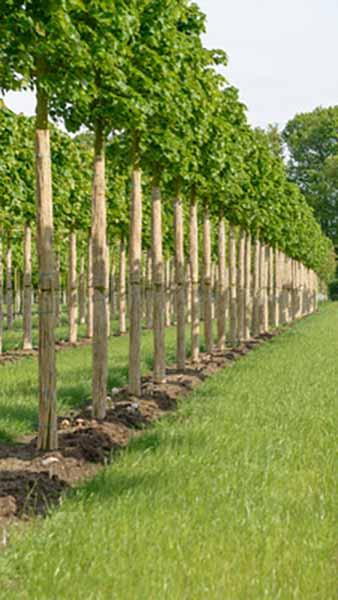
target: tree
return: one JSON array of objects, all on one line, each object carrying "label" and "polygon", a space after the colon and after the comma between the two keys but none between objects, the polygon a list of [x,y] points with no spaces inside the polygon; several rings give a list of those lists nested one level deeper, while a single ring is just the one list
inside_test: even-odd
[{"label": "tree", "polygon": [[338,248],[338,189],[337,172],[338,150],[338,105],[328,108],[317,108],[312,112],[297,115],[289,121],[283,132],[283,137],[288,147],[290,158],[288,168],[289,176],[292,181],[298,184],[310,206],[314,208],[316,218],[326,234]]}]

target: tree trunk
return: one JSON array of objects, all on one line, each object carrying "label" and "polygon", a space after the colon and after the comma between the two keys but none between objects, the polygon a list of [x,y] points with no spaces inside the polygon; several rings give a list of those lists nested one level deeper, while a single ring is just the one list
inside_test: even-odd
[{"label": "tree trunk", "polygon": [[174,219],[175,237],[175,267],[176,289],[176,315],[177,319],[176,328],[176,357],[177,367],[180,371],[185,369],[186,354],[185,345],[185,280],[184,257],[184,234],[183,209],[182,200],[178,190],[177,190],[174,202]]},{"label": "tree trunk", "polygon": [[30,224],[26,223],[24,229],[24,276],[23,280],[24,290],[23,313],[23,350],[32,350],[32,262],[31,239],[31,229]]},{"label": "tree trunk", "polygon": [[141,394],[141,367],[140,363],[141,343],[141,271],[142,245],[142,200],[141,173],[138,156],[138,145],[136,141],[134,150],[134,154],[132,176],[132,187],[130,217],[129,269],[130,287],[129,316],[130,321],[129,336],[129,394],[139,397]]},{"label": "tree trunk", "polygon": [[68,303],[69,325],[69,342],[74,345],[77,341],[77,326],[78,308],[77,275],[76,269],[77,263],[76,233],[72,230],[69,235],[69,253],[68,258],[69,262],[68,271]]},{"label": "tree trunk", "polygon": [[191,323],[192,315],[192,289],[191,268],[191,264],[190,259],[187,263],[186,270],[185,279],[186,277],[185,285],[186,283],[185,289],[186,303],[187,307],[186,318],[187,323]]},{"label": "tree trunk", "polygon": [[203,242],[204,274],[204,330],[205,348],[207,353],[211,354],[213,349],[212,320],[212,304],[211,271],[211,229],[209,212],[206,206],[204,213]]},{"label": "tree trunk", "polygon": [[110,272],[110,257],[109,248],[107,244],[106,249],[106,307],[107,329],[107,336],[109,339],[111,331],[110,314],[110,301],[109,294]]},{"label": "tree trunk", "polygon": [[267,246],[268,258],[268,291],[267,289],[268,296],[268,320],[269,328],[275,328],[274,317],[275,313],[274,312],[274,257],[273,250],[271,246]]},{"label": "tree trunk", "polygon": [[240,231],[237,247],[238,247],[237,274],[237,298],[238,332],[238,340],[242,342],[245,338],[244,328],[245,326],[245,290],[244,292],[245,284],[245,238],[244,233]]},{"label": "tree trunk", "polygon": [[79,298],[79,323],[84,325],[86,316],[86,296],[85,289],[86,291],[85,278],[85,263],[84,256],[81,256],[80,260],[79,283],[79,292],[78,290]]},{"label": "tree trunk", "polygon": [[153,296],[152,273],[152,250],[148,248],[146,256],[146,264],[145,287],[145,298],[146,302],[145,313],[146,329],[152,329],[153,325]]},{"label": "tree trunk", "polygon": [[218,280],[217,273],[217,269],[216,264],[214,260],[212,260],[211,267],[211,315],[212,321],[214,321],[216,314],[215,306],[217,291],[217,284],[218,286],[217,278]]},{"label": "tree trunk", "polygon": [[92,235],[90,234],[88,242],[88,249],[87,282],[87,337],[91,339],[93,338],[93,298],[94,294],[93,287],[93,246]]},{"label": "tree trunk", "polygon": [[199,272],[198,249],[198,226],[197,203],[195,192],[192,193],[190,208],[190,256],[191,278],[191,354],[192,362],[195,363],[199,361],[199,338],[200,330],[199,307]]},{"label": "tree trunk", "polygon": [[278,329],[280,322],[280,310],[279,306],[280,296],[280,280],[279,257],[279,250],[274,248],[274,254],[273,258],[274,266],[274,293],[273,308],[273,312],[274,326]]},{"label": "tree trunk", "polygon": [[238,338],[237,304],[236,291],[236,268],[237,264],[236,249],[236,244],[235,227],[231,224],[229,232],[229,297],[230,317],[229,338],[229,342],[231,346],[237,344]]},{"label": "tree trunk", "polygon": [[54,290],[55,282],[55,268],[53,246],[53,212],[50,140],[48,126],[48,100],[38,81],[37,88],[36,141],[36,180],[37,202],[37,246],[39,266],[39,415],[38,450],[53,450],[57,448],[56,384],[55,336],[54,332],[55,322]]},{"label": "tree trunk", "polygon": [[19,269],[15,269],[14,274],[14,317],[16,317],[20,316],[21,312],[21,296],[22,292],[21,287],[21,278]]},{"label": "tree trunk", "polygon": [[171,324],[171,260],[170,258],[165,261],[165,284],[166,288],[165,295],[165,326],[170,328]]},{"label": "tree trunk", "polygon": [[6,292],[7,314],[7,325],[9,331],[13,328],[14,315],[13,314],[13,292],[12,269],[12,254],[11,241],[9,239],[8,243],[6,255]]},{"label": "tree trunk", "polygon": [[164,282],[164,269],[162,245],[162,207],[161,194],[157,182],[154,182],[152,190],[152,246],[153,252],[152,256],[153,276],[153,301],[153,324],[154,346],[154,377],[155,383],[162,383],[165,379],[165,305]]},{"label": "tree trunk", "polygon": [[217,343],[218,349],[222,351],[225,349],[226,333],[226,249],[225,226],[225,221],[223,216],[221,216],[219,221],[218,230],[218,295],[217,318]]},{"label": "tree trunk", "polygon": [[93,356],[93,374],[92,385],[93,407],[93,417],[103,419],[106,413],[106,408],[108,357],[107,333],[106,288],[107,280],[106,273],[107,269],[106,218],[105,177],[105,143],[102,123],[97,121],[95,131],[95,144],[94,167],[92,218],[93,277],[93,342],[92,346]]},{"label": "tree trunk", "polygon": [[261,265],[260,256],[260,241],[256,238],[254,249],[255,247],[254,254],[253,289],[253,296],[252,319],[252,332],[254,337],[258,336],[260,332],[260,287],[261,283],[260,272]]},{"label": "tree trunk", "polygon": [[250,340],[251,332],[251,316],[252,312],[251,291],[252,278],[251,267],[252,269],[251,260],[251,247],[252,249],[251,240],[251,236],[247,233],[245,236],[245,242],[244,279],[244,340],[246,341]]},{"label": "tree trunk", "polygon": [[267,246],[262,243],[260,247],[260,274],[261,278],[260,293],[260,333],[264,333],[268,332],[269,327],[268,320],[268,297],[267,293],[268,281],[268,265]]},{"label": "tree trunk", "polygon": [[[60,256],[58,252],[55,256],[55,286],[54,293],[55,315],[55,327],[58,327],[60,322],[60,306],[61,298],[60,294],[61,290],[60,277]],[[32,297],[34,300],[34,292],[32,292]]]},{"label": "tree trunk", "polygon": [[113,253],[112,254],[111,260],[110,279],[110,311],[111,319],[115,321],[116,313],[116,266]]},{"label": "tree trunk", "polygon": [[119,304],[119,334],[123,336],[126,332],[126,251],[124,238],[121,238],[120,243],[120,252],[119,275],[119,298],[118,296]]}]

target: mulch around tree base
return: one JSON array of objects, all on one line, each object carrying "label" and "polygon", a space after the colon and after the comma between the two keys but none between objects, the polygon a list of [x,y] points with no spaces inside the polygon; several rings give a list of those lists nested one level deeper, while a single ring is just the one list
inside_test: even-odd
[{"label": "mulch around tree base", "polygon": [[80,481],[90,478],[104,465],[114,459],[114,454],[126,446],[131,438],[138,436],[155,421],[176,409],[178,398],[183,398],[206,379],[221,369],[232,366],[234,362],[268,339],[277,334],[276,332],[242,344],[236,348],[222,352],[216,351],[211,354],[201,354],[199,362],[195,364],[188,363],[183,374],[174,368],[168,368],[165,383],[155,384],[151,376],[142,377],[142,398],[131,397],[126,388],[112,389],[107,398],[107,414],[105,419],[101,421],[93,419],[91,405],[79,412],[58,418],[59,438],[59,450],[51,452],[42,452],[37,450],[36,436],[27,437],[18,444],[0,444],[0,545],[1,533],[10,521],[29,518],[36,515],[44,516],[52,506],[58,504],[67,490]]}]

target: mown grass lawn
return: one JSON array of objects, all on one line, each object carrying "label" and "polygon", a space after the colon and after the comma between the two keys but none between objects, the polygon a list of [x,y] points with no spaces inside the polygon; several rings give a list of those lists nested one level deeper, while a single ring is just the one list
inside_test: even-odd
[{"label": "mown grass lawn", "polygon": [[[35,521],[23,531],[13,532],[10,546],[0,557],[1,597],[8,599],[52,600],[331,600],[335,598],[336,539],[335,448],[338,377],[338,304],[333,303],[247,356],[232,368],[221,372],[201,385],[180,408],[177,414],[157,424],[90,483],[81,487],[44,521]],[[81,372],[87,372],[86,348],[59,355],[65,377],[81,383]],[[122,376],[124,362],[119,358],[116,363],[117,372]],[[13,419],[19,399],[12,397]],[[127,341],[119,340],[120,357]]]}]

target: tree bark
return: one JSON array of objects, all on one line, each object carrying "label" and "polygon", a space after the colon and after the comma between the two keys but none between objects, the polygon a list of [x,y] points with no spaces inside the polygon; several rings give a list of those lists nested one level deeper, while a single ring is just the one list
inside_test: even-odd
[{"label": "tree bark", "polygon": [[220,216],[218,228],[218,290],[217,323],[217,348],[222,351],[225,349],[226,333],[226,248],[225,225],[225,221],[223,216]]},{"label": "tree bark", "polygon": [[31,238],[31,229],[30,224],[26,223],[24,227],[24,277],[23,281],[24,289],[23,312],[23,350],[32,350],[32,261]]},{"label": "tree bark", "polygon": [[251,324],[252,304],[251,300],[252,278],[252,262],[251,264],[252,255],[251,248],[252,250],[251,237],[248,233],[245,236],[245,245],[244,286],[244,340],[246,341],[250,340],[251,332]]},{"label": "tree bark", "polygon": [[76,233],[72,230],[69,235],[69,253],[68,258],[69,262],[68,271],[68,303],[69,325],[69,342],[74,345],[77,341],[77,329],[78,307],[77,275],[77,269],[76,271],[77,260]]},{"label": "tree bark", "polygon": [[109,248],[107,244],[106,249],[106,307],[107,329],[107,336],[109,339],[111,331],[110,314],[110,298],[109,294],[110,272],[110,257]]},{"label": "tree bark", "polygon": [[198,249],[198,225],[197,202],[195,191],[194,190],[191,197],[190,210],[190,257],[191,279],[191,354],[192,362],[195,363],[199,361],[199,341],[200,329],[199,306],[199,272]]},{"label": "tree bark", "polygon": [[244,328],[245,326],[245,259],[245,237],[243,231],[240,231],[240,233],[237,245],[238,250],[237,271],[237,309],[238,331],[238,339],[241,343],[245,338]]},{"label": "tree bark", "polygon": [[38,449],[45,450],[53,450],[57,448],[56,384],[55,337],[54,333],[55,321],[54,291],[55,281],[55,269],[53,245],[53,212],[50,140],[48,126],[48,99],[38,80],[37,87],[36,142],[36,181],[37,203],[37,246],[39,266],[39,418]]},{"label": "tree bark", "polygon": [[[55,286],[54,293],[55,315],[55,327],[58,327],[60,320],[60,307],[61,297],[60,268],[60,254],[56,252],[55,257]],[[32,301],[34,298],[34,293],[32,290]]]},{"label": "tree bark", "polygon": [[12,253],[11,242],[9,238],[8,241],[6,256],[6,292],[7,314],[7,327],[10,331],[13,327],[14,316],[13,311],[13,292],[12,269]]},{"label": "tree bark", "polygon": [[203,240],[204,276],[204,332],[205,348],[207,353],[211,354],[213,349],[212,320],[212,299],[211,276],[211,229],[209,211],[206,206],[204,213]]},{"label": "tree bark", "polygon": [[158,182],[154,181],[152,191],[152,248],[153,252],[152,256],[153,278],[153,324],[154,346],[154,377],[155,383],[162,383],[165,379],[165,305],[164,282],[164,269],[162,243],[162,206],[161,195]]},{"label": "tree bark", "polygon": [[14,317],[16,317],[20,316],[21,312],[21,307],[22,301],[21,303],[22,297],[21,299],[22,294],[21,283],[21,275],[19,269],[15,269],[14,272]]},{"label": "tree bark", "polygon": [[141,172],[139,164],[138,149],[138,143],[135,139],[132,176],[132,185],[130,219],[129,271],[130,285],[129,319],[130,317],[129,340],[129,393],[137,397],[141,396],[141,368],[140,364],[141,340],[141,270],[142,244],[142,203]]},{"label": "tree bark", "polygon": [[93,342],[92,346],[93,356],[93,374],[92,385],[93,407],[93,417],[103,419],[106,413],[107,377],[108,364],[107,323],[107,313],[106,309],[107,295],[107,279],[106,274],[107,270],[106,217],[105,178],[105,145],[103,125],[99,120],[95,128],[95,146],[92,216],[93,279]]},{"label": "tree bark", "polygon": [[267,247],[263,242],[260,246],[260,283],[261,281],[260,290],[260,333],[264,333],[268,332],[269,327],[268,320],[268,297],[267,293],[268,283],[268,264]]},{"label": "tree bark", "polygon": [[229,232],[229,256],[228,254],[229,262],[229,305],[230,311],[229,342],[231,346],[237,344],[238,338],[237,304],[236,291],[236,268],[237,264],[235,227],[231,224]]},{"label": "tree bark", "polygon": [[182,200],[178,189],[174,201],[174,217],[175,239],[175,267],[176,289],[176,315],[177,319],[176,326],[176,357],[177,367],[180,371],[185,369],[186,354],[185,345],[185,279],[184,256],[184,232],[183,209]]},{"label": "tree bark", "polygon": [[190,260],[188,260],[186,268],[185,281],[185,288],[186,304],[187,308],[186,315],[186,319],[187,323],[191,323],[192,315],[192,289],[191,268],[191,264]]},{"label": "tree bark", "polygon": [[260,256],[260,241],[256,238],[254,248],[254,260],[253,283],[253,295],[252,318],[252,332],[254,337],[258,336],[260,332],[260,287],[261,283],[260,272],[261,265]]},{"label": "tree bark", "polygon": [[79,323],[84,325],[86,318],[86,295],[85,272],[85,261],[84,256],[81,256],[80,262],[79,281]]},{"label": "tree bark", "polygon": [[120,244],[120,252],[119,275],[119,298],[118,296],[119,304],[119,335],[124,335],[126,332],[126,254],[125,241],[123,237],[121,237]]},{"label": "tree bark", "polygon": [[146,313],[145,317],[146,323],[146,329],[152,329],[153,325],[153,296],[152,273],[152,253],[151,249],[148,249],[146,257],[146,267],[145,286],[146,308]]},{"label": "tree bark", "polygon": [[170,258],[165,261],[165,284],[166,288],[165,293],[165,326],[170,328],[171,324],[171,260]]},{"label": "tree bark", "polygon": [[111,260],[110,279],[110,311],[111,319],[115,321],[116,313],[116,266],[113,253],[112,254]]},{"label": "tree bark", "polygon": [[87,337],[91,339],[93,338],[93,298],[94,294],[93,287],[93,249],[92,234],[89,235],[88,246],[87,283]]}]

